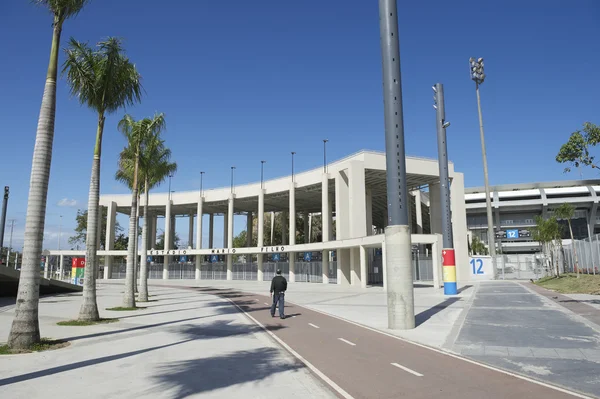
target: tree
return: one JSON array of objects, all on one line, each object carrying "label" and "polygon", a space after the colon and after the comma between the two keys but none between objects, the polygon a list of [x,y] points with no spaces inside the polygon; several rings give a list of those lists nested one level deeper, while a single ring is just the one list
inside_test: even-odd
[{"label": "tree", "polygon": [[[588,166],[592,168],[600,169],[600,167],[595,160],[595,156],[590,154],[590,149],[600,143],[600,127],[590,122],[584,122],[583,132],[579,130],[571,134],[567,143],[562,145],[556,158],[557,163],[567,163],[575,167],[584,166]],[[571,167],[566,167],[564,171],[566,173],[571,171]]]},{"label": "tree", "polygon": [[477,237],[475,235],[472,240],[470,246],[470,250],[473,255],[487,255],[488,251],[485,244]]},{"label": "tree", "polygon": [[[156,250],[161,250],[165,249],[164,232],[160,232],[157,237]],[[175,233],[173,239],[174,244],[172,249],[178,249],[179,247],[180,242],[180,238],[176,232]]]},{"label": "tree", "polygon": [[8,347],[15,349],[24,349],[40,341],[39,321],[38,316],[39,292],[39,262],[42,252],[47,196],[53,145],[56,104],[56,86],[60,41],[63,25],[66,20],[78,14],[87,2],[87,0],[38,0],[35,2],[48,8],[53,17],[53,31],[49,62],[38,121],[32,164],[25,230],[24,255],[20,277],[14,317],[8,340]]},{"label": "tree", "polygon": [[[551,217],[547,219],[537,215],[536,220],[536,226],[532,230],[532,238],[540,243],[544,256],[549,256],[552,258],[556,245],[557,241],[562,243],[562,237],[560,225],[555,217]],[[556,262],[556,269],[555,273],[556,277],[560,277],[560,272],[558,263],[558,259]]]},{"label": "tree", "polygon": [[567,203],[563,203],[563,204],[554,210],[554,214],[557,218],[562,219],[567,221],[574,255],[575,259],[575,267],[577,275],[577,278],[579,278],[579,267],[578,256],[574,239],[571,221],[573,217],[575,212],[575,208],[571,204]]},{"label": "tree", "polygon": [[[87,224],[88,214],[87,210],[83,210],[79,209],[77,212],[76,221],[76,226],[74,230],[76,234],[70,237],[68,241],[72,246],[85,244],[85,239],[87,232]],[[107,222],[108,208],[103,207],[100,221],[101,225],[101,231],[100,244],[101,248],[107,248],[106,243],[106,234]],[[115,227],[115,236],[120,235],[124,230],[116,220]]]},{"label": "tree", "polygon": [[[144,179],[146,196],[148,192],[148,169],[141,177],[139,172],[142,154],[155,157],[164,148],[163,143],[160,139],[161,132],[167,127],[163,114],[157,114],[152,118],[147,118],[137,121],[127,114],[119,124],[119,128],[128,140],[128,146],[121,154],[121,164],[116,178],[131,183],[132,195],[132,201],[130,221],[130,235],[135,237],[135,226],[137,226],[138,188],[138,176]],[[135,307],[135,277],[134,260],[137,256],[136,244],[130,241],[128,250],[126,280],[126,287],[123,302],[123,307]],[[147,205],[148,197],[146,197],[145,213],[148,209]],[[146,216],[143,224],[148,224]]]},{"label": "tree", "polygon": [[64,64],[63,73],[66,73],[72,94],[77,96],[81,104],[85,104],[97,113],[98,119],[90,183],[88,206],[88,215],[86,245],[86,275],[84,281],[83,303],[79,313],[79,320],[99,320],[99,316],[96,298],[96,274],[98,262],[96,245],[98,217],[101,149],[106,114],[110,114],[127,105],[132,105],[140,101],[142,93],[141,78],[135,66],[125,55],[119,39],[115,38],[110,38],[98,43],[95,50],[85,44],[72,39],[66,52],[67,58]]}]

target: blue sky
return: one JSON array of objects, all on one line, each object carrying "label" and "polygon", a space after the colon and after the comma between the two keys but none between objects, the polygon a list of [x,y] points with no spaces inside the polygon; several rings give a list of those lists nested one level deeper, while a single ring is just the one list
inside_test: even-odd
[{"label": "blue sky", "polygon": [[[329,138],[328,157],[331,161],[362,149],[384,150],[378,9],[376,1],[352,0],[257,1],[227,1],[93,0],[80,15],[64,24],[62,48],[71,36],[92,44],[108,36],[122,37],[128,54],[138,67],[147,93],[141,104],[126,110],[139,119],[158,111],[166,113],[168,130],[165,136],[180,169],[172,184],[175,191],[198,189],[200,169],[205,171],[205,188],[228,185],[231,165],[236,165],[236,183],[255,181],[260,177],[260,159],[266,159],[266,179],[290,173],[290,151],[296,151],[296,170],[318,167],[322,161],[322,138]],[[600,3],[595,0],[542,0],[487,2],[429,0],[417,2],[399,1],[399,15],[406,143],[408,155],[437,157],[431,84],[442,82],[445,89],[449,155],[457,170],[465,173],[466,186],[482,186],[481,156],[474,84],[468,77],[468,57],[485,57],[487,79],[481,89],[491,184],[513,183],[578,178],[579,174],[564,175],[554,158],[561,144],[586,121],[599,123],[600,89]],[[0,112],[1,128],[0,185],[11,187],[8,217],[16,219],[13,247],[21,247],[33,146],[51,39],[51,17],[42,9],[25,0],[0,1],[5,62],[0,63]],[[59,81],[54,149],[48,201],[45,248],[56,248],[59,216],[63,214],[63,248],[73,228],[77,208],[86,208],[97,116],[70,97],[64,80]],[[125,143],[115,126],[125,111],[107,117],[102,160],[102,193],[125,193],[128,189],[113,180],[118,154]],[[181,237],[187,239],[187,220],[177,226]],[[585,170],[584,178],[597,177],[593,171]],[[236,220],[236,232],[245,224]]]}]

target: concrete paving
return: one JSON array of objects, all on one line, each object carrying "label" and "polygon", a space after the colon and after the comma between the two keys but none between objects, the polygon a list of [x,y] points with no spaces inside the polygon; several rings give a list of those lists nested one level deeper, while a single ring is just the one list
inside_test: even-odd
[{"label": "concrete paving", "polygon": [[[387,304],[386,295],[382,287],[370,287],[366,289],[332,284],[306,283],[289,283],[287,302],[296,304],[387,332],[426,345],[441,348],[449,341],[453,341],[457,331],[457,321],[475,289],[471,286],[462,287],[459,295],[451,297],[444,296],[442,288],[437,290],[430,286],[419,284],[415,286],[415,310],[417,327],[412,330],[404,331],[388,330],[387,325]],[[150,280],[150,285],[169,285],[187,287],[202,287],[231,288],[249,293],[268,294],[271,282],[237,281],[209,280]]]},{"label": "concrete paving", "polygon": [[[146,309],[130,312],[105,311],[107,307],[120,306],[122,298],[123,285],[100,285],[98,291],[101,317],[119,317],[119,323],[82,327],[60,327],[56,322],[73,318],[77,315],[81,301],[81,294],[70,294],[42,298],[40,302],[40,322],[43,337],[68,339],[72,346],[54,351],[20,355],[0,356],[0,397],[13,399],[58,398],[215,398],[335,398],[334,394],[309,372],[307,368],[274,343],[269,336],[224,300],[212,295],[167,288],[152,288],[152,301],[143,305]],[[8,335],[14,312],[14,300],[3,298],[0,304],[0,337],[4,340]]]},{"label": "concrete paving", "polygon": [[[544,296],[539,294],[524,284],[509,282],[486,282],[478,285],[477,290],[465,311],[463,324],[455,341],[450,347],[453,351],[470,358],[571,389],[600,397],[600,327]],[[550,297],[556,297],[555,293],[550,293]]]}]

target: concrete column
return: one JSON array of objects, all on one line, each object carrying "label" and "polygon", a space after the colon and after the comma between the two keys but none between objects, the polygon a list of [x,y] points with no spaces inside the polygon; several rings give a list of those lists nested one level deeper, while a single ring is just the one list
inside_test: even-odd
[{"label": "concrete column", "polygon": [[[227,232],[227,248],[233,248],[233,231],[234,227],[233,223],[234,215],[234,202],[235,194],[231,193],[229,199],[228,203],[227,224],[228,225]],[[232,280],[233,255],[227,255],[227,280]]]},{"label": "concrete column", "polygon": [[[102,224],[103,206],[99,205],[98,207],[98,211],[97,238],[97,242],[96,244],[97,252],[101,250],[101,242],[102,228]],[[98,278],[99,274],[100,266],[99,257],[97,253],[96,254],[96,261],[97,259],[95,274],[96,278]]]},{"label": "concrete column", "polygon": [[413,195],[409,192],[407,196],[408,203],[408,207],[407,211],[408,215],[408,222],[409,230],[411,234],[415,232],[415,230],[413,226],[413,214],[412,205],[414,201],[414,199]]},{"label": "concrete column", "polygon": [[[442,227],[441,202],[440,184],[430,184],[429,187],[430,214],[430,222],[431,234],[443,234]],[[462,205],[464,208],[464,200]]]},{"label": "concrete column", "polygon": [[360,246],[359,252],[360,262],[360,274],[361,278],[360,283],[361,288],[366,288],[367,286],[367,267],[368,261],[367,250],[364,246]]},{"label": "concrete column", "polygon": [[170,248],[173,249],[174,249],[175,245],[175,236],[176,232],[177,216],[175,215],[173,215],[171,221],[171,225]]},{"label": "concrete column", "polygon": [[50,255],[46,255],[45,259],[44,270],[44,278],[48,279],[49,274],[50,262]]},{"label": "concrete column", "polygon": [[[172,231],[172,224],[171,211],[172,201],[168,199],[165,212],[164,237],[164,250],[167,251],[171,249]],[[168,279],[169,275],[169,264],[171,260],[171,256],[164,256],[163,271],[163,279]]]},{"label": "concrete column", "polygon": [[422,210],[422,203],[421,192],[420,190],[416,190],[415,192],[414,190],[415,200],[415,205],[416,227],[416,234],[423,234]]},{"label": "concrete column", "polygon": [[209,241],[208,245],[210,249],[214,248],[214,215],[215,214],[211,213],[209,215]]},{"label": "concrete column", "polygon": [[310,243],[310,236],[309,219],[310,217],[308,212],[304,212],[303,215],[304,229],[303,227],[304,235],[304,243]]},{"label": "concrete column", "polygon": [[322,279],[324,284],[329,284],[329,260],[330,252],[329,250],[326,250],[322,251]]},{"label": "concrete column", "polygon": [[253,241],[253,213],[248,211],[247,216],[247,224],[246,228],[247,232],[247,241],[246,246],[248,247],[252,247]]},{"label": "concrete column", "polygon": [[[349,185],[347,172],[342,170],[337,172],[335,176],[336,220],[336,240],[348,239],[350,234],[349,205]],[[343,285],[347,285],[351,283],[350,256],[350,251],[347,249],[337,249],[337,284]]]},{"label": "concrete column", "polygon": [[150,242],[148,248],[153,249],[151,248],[156,248],[157,236],[157,227],[158,219],[157,215],[153,214],[151,219],[150,220],[152,221],[150,237]]},{"label": "concrete column", "polygon": [[[364,163],[356,161],[351,161],[347,172],[348,180],[348,216],[350,231],[350,236],[347,238],[355,238],[367,236],[366,209],[366,196]],[[349,249],[350,257],[350,275],[351,285],[361,285],[361,280],[365,278],[361,273],[361,268],[360,249],[357,247]]]},{"label": "concrete column", "polygon": [[[296,244],[296,218],[295,197],[295,193],[296,183],[292,182],[290,186],[289,193],[289,245],[291,246]],[[290,251],[289,256],[289,282],[295,282],[295,263],[296,253]]]},{"label": "concrete column", "polygon": [[[59,258],[59,279],[62,280],[64,279],[64,255],[61,254]],[[106,271],[106,268],[105,269]]]},{"label": "concrete column", "polygon": [[[105,244],[107,250],[114,250],[115,233],[116,213],[117,206],[115,202],[110,202],[108,206],[107,213],[106,235],[105,238],[106,246]],[[104,279],[110,279],[112,272],[113,256],[105,256],[105,268]],[[61,267],[62,265],[62,259],[61,261]]]},{"label": "concrete column", "polygon": [[223,242],[222,246],[223,248],[227,248],[228,246],[228,226],[229,228],[228,221],[228,213],[226,212],[224,212],[223,217],[223,224],[224,222],[223,231]]},{"label": "concrete column", "polygon": [[451,204],[451,218],[456,266],[457,282],[466,281],[470,280],[471,275],[468,254],[467,229],[464,184],[464,175],[461,173],[453,173],[450,190]]},{"label": "concrete column", "polygon": [[194,248],[194,214],[190,213],[189,215],[188,234],[188,247],[193,248]]},{"label": "concrete column", "polygon": [[369,187],[366,190],[365,202],[366,206],[366,224],[367,234],[365,235],[369,236],[373,235],[373,225],[372,210],[373,206],[372,205],[372,191]]},{"label": "concrete column", "polygon": [[321,210],[322,218],[321,216],[322,224],[322,241],[325,242],[329,241],[331,238],[331,205],[329,195],[329,174],[325,173],[322,176],[322,212]]},{"label": "concrete column", "polygon": [[[203,224],[202,226],[203,218],[203,207],[204,197],[201,197],[198,202],[197,207],[196,230],[196,249],[202,249],[202,234]],[[195,258],[196,264],[195,279],[198,280],[201,278],[201,273],[202,255],[196,255]]]},{"label": "concrete column", "polygon": [[[261,189],[259,193],[258,203],[257,238],[257,247],[262,248],[264,244],[264,189]],[[264,277],[263,272],[263,254],[260,252],[257,256],[257,281],[263,281]]]},{"label": "concrete column", "polygon": [[284,211],[282,212],[281,213],[282,221],[281,226],[282,224],[282,245],[287,245],[288,243],[288,213]]},{"label": "concrete column", "polygon": [[384,291],[387,291],[387,263],[386,258],[387,260],[386,253],[386,246],[385,239],[382,243],[382,263],[383,283],[383,287]]},{"label": "concrete column", "polygon": [[271,212],[271,220],[270,218],[271,223],[270,240],[270,244],[272,247],[273,243],[274,237],[274,232],[275,216],[276,216],[275,212]]},{"label": "concrete column", "polygon": [[440,234],[436,234],[436,241],[432,245],[432,260],[433,278],[434,288],[438,289],[443,287],[443,282],[441,278],[443,272],[442,269],[442,250],[443,236]]}]

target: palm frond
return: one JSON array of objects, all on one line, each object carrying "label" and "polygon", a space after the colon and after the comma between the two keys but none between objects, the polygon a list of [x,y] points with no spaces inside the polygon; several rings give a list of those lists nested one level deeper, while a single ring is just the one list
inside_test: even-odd
[{"label": "palm frond", "polygon": [[55,16],[56,20],[60,23],[69,18],[76,16],[90,0],[33,0],[34,3],[48,8],[51,13]]}]

